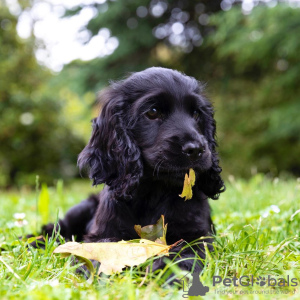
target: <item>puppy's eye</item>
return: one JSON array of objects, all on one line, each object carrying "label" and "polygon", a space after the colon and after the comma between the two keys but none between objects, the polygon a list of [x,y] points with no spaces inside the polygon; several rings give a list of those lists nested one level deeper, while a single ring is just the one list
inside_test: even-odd
[{"label": "puppy's eye", "polygon": [[194,110],[196,111],[193,111],[193,118],[197,121],[198,121],[200,114],[198,110]]},{"label": "puppy's eye", "polygon": [[156,107],[154,107],[150,108],[146,113],[146,115],[149,119],[153,120],[161,117],[161,113],[160,109]]}]

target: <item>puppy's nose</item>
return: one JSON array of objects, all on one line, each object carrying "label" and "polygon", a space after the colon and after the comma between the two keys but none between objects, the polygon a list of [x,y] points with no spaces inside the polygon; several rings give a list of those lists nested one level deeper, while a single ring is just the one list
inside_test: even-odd
[{"label": "puppy's nose", "polygon": [[200,143],[194,142],[187,142],[182,148],[182,152],[186,155],[192,160],[195,160],[200,157],[203,152],[205,152],[204,145],[203,147]]}]

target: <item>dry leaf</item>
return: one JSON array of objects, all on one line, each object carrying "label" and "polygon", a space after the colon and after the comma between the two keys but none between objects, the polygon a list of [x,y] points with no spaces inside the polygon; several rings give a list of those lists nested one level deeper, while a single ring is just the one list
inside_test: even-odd
[{"label": "dry leaf", "polygon": [[137,265],[143,263],[150,257],[161,254],[168,255],[169,250],[172,246],[163,245],[149,240],[141,239],[138,243],[130,241],[123,241],[116,243],[84,243],[82,244],[74,242],[69,242],[59,246],[54,251],[54,253],[62,253],[64,257],[71,255],[75,255],[82,259],[92,259],[101,262],[99,273],[102,272],[108,275],[112,274],[114,272],[121,272],[124,267]]},{"label": "dry leaf", "polygon": [[185,174],[185,177],[183,189],[182,193],[179,195],[182,199],[183,198],[185,197],[185,201],[191,199],[193,194],[192,192],[192,188],[195,184],[195,173],[193,169],[191,169],[193,168],[189,169],[189,175]]},{"label": "dry leaf", "polygon": [[167,225],[164,224],[164,217],[162,214],[161,217],[157,222],[157,223],[153,225],[149,225],[142,227],[139,225],[135,225],[134,228],[135,230],[142,239],[146,239],[152,241],[163,244],[163,245],[167,245],[166,241],[166,237]]}]

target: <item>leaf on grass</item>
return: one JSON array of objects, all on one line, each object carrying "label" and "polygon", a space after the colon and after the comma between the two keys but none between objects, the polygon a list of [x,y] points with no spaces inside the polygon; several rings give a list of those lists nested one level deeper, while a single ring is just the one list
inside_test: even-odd
[{"label": "leaf on grass", "polygon": [[146,239],[154,242],[164,244],[162,245],[167,245],[166,241],[167,223],[165,226],[164,221],[164,217],[162,214],[161,217],[157,222],[157,223],[153,225],[149,225],[142,227],[140,226],[142,225],[135,225],[134,228],[137,233],[142,239]]},{"label": "leaf on grass", "polygon": [[169,250],[172,246],[163,245],[149,240],[141,239],[139,243],[135,243],[130,241],[123,241],[116,243],[84,243],[82,244],[74,242],[69,242],[59,246],[54,251],[54,253],[62,253],[64,258],[70,255],[74,255],[82,259],[92,259],[101,262],[99,273],[102,272],[109,275],[115,272],[121,272],[124,267],[129,266],[134,266],[143,263],[150,257],[161,254],[168,255]]},{"label": "leaf on grass", "polygon": [[193,169],[191,167],[189,170],[189,175],[187,174],[185,174],[184,184],[182,193],[179,195],[182,199],[183,198],[185,197],[185,201],[191,199],[193,195],[192,190],[192,188],[195,184],[195,173]]}]

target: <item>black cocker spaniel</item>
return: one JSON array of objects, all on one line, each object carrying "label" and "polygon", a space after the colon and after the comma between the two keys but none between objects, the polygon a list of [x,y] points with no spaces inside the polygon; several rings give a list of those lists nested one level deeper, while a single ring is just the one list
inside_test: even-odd
[{"label": "black cocker spaniel", "polygon": [[[87,168],[94,185],[105,183],[105,187],[98,195],[94,195],[69,210],[64,219],[59,221],[60,232],[67,240],[75,236],[77,241],[92,242],[107,242],[139,238],[133,227],[138,224],[142,226],[154,224],[163,214],[168,225],[167,236],[167,243],[172,244],[182,239],[189,242],[211,235],[214,231],[208,199],[217,199],[225,187],[220,175],[221,170],[216,150],[215,131],[216,127],[211,104],[203,94],[203,86],[196,80],[177,71],[158,67],[154,67],[132,74],[127,79],[113,83],[100,96],[102,110],[98,117],[93,120],[93,131],[89,142],[79,156],[78,162],[80,169]],[[201,268],[201,262],[194,259],[196,253],[204,259],[205,255],[203,243],[198,243],[194,248],[188,247],[183,250],[178,245],[174,251],[180,251],[179,264],[181,268],[188,270]],[[191,168],[195,169],[196,179],[192,199],[185,201],[179,196],[182,190],[185,174]],[[154,263],[154,269],[163,267],[165,262],[161,259]],[[50,224],[44,227],[44,232],[50,235],[54,226]],[[208,242],[213,241],[207,237]]]}]

